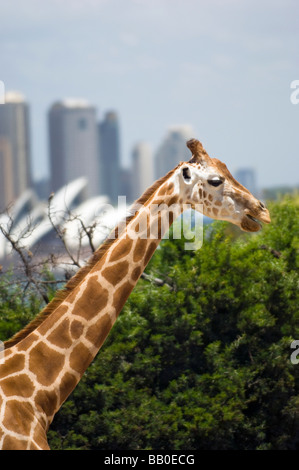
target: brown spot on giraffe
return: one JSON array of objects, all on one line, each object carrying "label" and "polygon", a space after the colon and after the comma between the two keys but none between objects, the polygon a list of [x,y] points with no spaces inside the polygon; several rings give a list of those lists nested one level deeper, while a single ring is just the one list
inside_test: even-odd
[{"label": "brown spot on giraffe", "polygon": [[107,289],[103,288],[98,281],[96,276],[92,276],[89,280],[83,294],[77,301],[73,309],[73,315],[81,316],[86,319],[91,319],[96,315],[106,306],[108,299],[108,293]]},{"label": "brown spot on giraffe", "polygon": [[136,263],[140,261],[143,258],[147,244],[147,240],[145,239],[138,238],[134,249],[133,260]]},{"label": "brown spot on giraffe", "polygon": [[220,213],[221,213],[221,216],[226,217],[224,216],[229,216],[229,212],[225,209],[222,209]]},{"label": "brown spot on giraffe", "polygon": [[133,239],[127,239],[120,241],[116,247],[113,251],[110,257],[109,262],[117,261],[122,258],[126,256],[130,253],[133,243]]},{"label": "brown spot on giraffe", "polygon": [[84,327],[82,323],[81,322],[77,320],[73,320],[70,327],[70,333],[73,339],[78,339],[81,335],[83,332]]},{"label": "brown spot on giraffe", "polygon": [[169,184],[167,188],[167,193],[168,195],[172,194],[172,193],[174,189],[174,183],[172,182],[170,183]]},{"label": "brown spot on giraffe", "polygon": [[122,261],[116,265],[106,268],[102,271],[102,274],[111,284],[116,285],[127,275],[129,269],[129,265],[128,261]]},{"label": "brown spot on giraffe", "polygon": [[97,322],[88,328],[86,336],[86,339],[90,341],[95,347],[100,348],[105,340],[108,334],[112,327],[111,317],[107,314],[106,314],[99,318]]},{"label": "brown spot on giraffe", "polygon": [[80,374],[83,374],[93,358],[92,354],[86,346],[81,342],[72,350],[70,357],[70,367],[74,370]]},{"label": "brown spot on giraffe", "polygon": [[39,391],[38,391],[35,397],[35,404],[37,408],[41,410],[45,413],[47,417],[51,417],[58,404],[57,401],[57,395],[55,391],[41,390]]},{"label": "brown spot on giraffe", "polygon": [[[60,372],[64,364],[65,360],[64,355],[47,346],[45,343],[40,342],[35,346],[33,347],[29,354],[29,370],[35,374],[37,380],[41,385],[48,386],[52,384],[55,380],[57,376]],[[40,363],[47,364],[47,367],[40,368]]]},{"label": "brown spot on giraffe", "polygon": [[78,382],[78,379],[72,374],[68,372],[66,372],[63,377],[61,381],[60,388],[60,396],[59,407],[63,403],[76,386]]},{"label": "brown spot on giraffe", "polygon": [[8,430],[15,431],[25,436],[28,436],[31,428],[31,424],[34,419],[34,410],[31,404],[26,402],[19,401],[16,399],[12,399],[7,401],[3,424]]},{"label": "brown spot on giraffe", "polygon": [[140,266],[139,268],[139,266],[135,268],[132,273],[131,276],[132,281],[135,282],[139,279],[140,276],[142,271]]},{"label": "brown spot on giraffe", "polygon": [[172,196],[169,200],[167,204],[168,206],[172,206],[174,204],[178,203],[179,198],[178,195],[173,195],[175,196]]},{"label": "brown spot on giraffe", "polygon": [[34,385],[32,381],[28,376],[23,373],[16,376],[9,377],[1,381],[1,387],[5,395],[9,397],[10,396],[30,397],[33,393],[35,389]]},{"label": "brown spot on giraffe", "polygon": [[174,215],[173,211],[169,211],[169,225],[170,227],[173,223],[174,219]]},{"label": "brown spot on giraffe", "polygon": [[3,378],[7,376],[7,375],[11,375],[21,371],[24,368],[25,364],[25,359],[24,355],[20,354],[17,354],[7,359],[3,365],[1,365],[1,378]]},{"label": "brown spot on giraffe", "polygon": [[73,340],[70,334],[70,320],[66,317],[60,324],[49,336],[46,336],[48,340],[51,343],[61,348],[66,348],[70,346],[71,346]]},{"label": "brown spot on giraffe", "polygon": [[116,309],[117,315],[119,314],[123,306],[130,294],[133,288],[133,285],[128,281],[127,281],[118,288],[114,294],[113,299],[113,305]]},{"label": "brown spot on giraffe", "polygon": [[167,191],[167,185],[163,185],[160,189],[158,193],[158,196],[164,196]]},{"label": "brown spot on giraffe", "polygon": [[34,438],[34,443],[31,443],[30,448],[31,450],[40,449],[40,448],[45,450],[50,448],[49,447],[47,441],[46,434],[44,430],[39,426],[37,426],[34,433],[33,440]]},{"label": "brown spot on giraffe", "polygon": [[18,351],[22,351],[24,352],[30,348],[34,342],[38,340],[38,336],[36,334],[32,333],[31,335],[24,338],[17,346]]},{"label": "brown spot on giraffe", "polygon": [[4,438],[2,449],[3,450],[25,450],[27,449],[27,445],[28,439],[24,439],[24,440],[8,435],[7,434]]}]

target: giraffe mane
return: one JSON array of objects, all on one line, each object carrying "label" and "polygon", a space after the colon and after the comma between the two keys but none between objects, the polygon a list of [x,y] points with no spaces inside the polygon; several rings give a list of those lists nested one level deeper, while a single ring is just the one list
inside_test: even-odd
[{"label": "giraffe mane", "polygon": [[[125,221],[113,228],[114,238],[108,236],[106,239],[94,253],[86,265],[80,268],[76,274],[68,281],[64,288],[57,292],[54,297],[28,325],[18,332],[4,343],[4,348],[7,349],[15,345],[25,338],[45,321],[48,316],[52,314],[71,293],[83,280],[86,276],[105,255],[111,246],[126,228],[129,223],[134,219],[136,215],[135,210],[149,201],[156,191],[165,181],[171,177],[178,167],[176,167],[164,176],[157,180],[143,193],[141,197],[134,202],[131,208],[132,214],[130,214],[126,217]],[[119,234],[119,226],[123,229]]]}]

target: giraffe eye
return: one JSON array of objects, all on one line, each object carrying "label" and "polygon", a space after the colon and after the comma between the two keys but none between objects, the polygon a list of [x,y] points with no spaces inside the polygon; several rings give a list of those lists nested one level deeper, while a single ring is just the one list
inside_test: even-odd
[{"label": "giraffe eye", "polygon": [[213,186],[216,187],[222,184],[223,182],[220,178],[216,177],[213,178],[208,180],[208,183]]},{"label": "giraffe eye", "polygon": [[186,180],[184,181],[190,182],[191,180],[191,173],[189,168],[188,167],[184,167],[182,171],[183,173],[183,178]]}]

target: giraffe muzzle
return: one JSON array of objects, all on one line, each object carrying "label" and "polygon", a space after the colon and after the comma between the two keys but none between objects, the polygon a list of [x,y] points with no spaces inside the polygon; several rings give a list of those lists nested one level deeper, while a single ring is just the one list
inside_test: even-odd
[{"label": "giraffe muzzle", "polygon": [[268,210],[264,205],[260,210],[257,215],[255,212],[254,216],[251,212],[245,212],[245,214],[242,219],[241,224],[241,229],[248,232],[255,232],[259,231],[262,227],[262,223],[266,223],[267,224],[271,222],[271,220],[270,215]]}]

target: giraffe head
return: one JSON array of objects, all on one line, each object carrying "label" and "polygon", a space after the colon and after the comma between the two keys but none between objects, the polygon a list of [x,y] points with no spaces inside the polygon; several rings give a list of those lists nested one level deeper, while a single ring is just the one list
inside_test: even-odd
[{"label": "giraffe head", "polygon": [[243,231],[254,232],[260,230],[261,226],[260,222],[270,223],[270,217],[268,209],[231,175],[225,164],[215,158],[210,158],[200,142],[198,140],[192,139],[186,143],[192,154],[191,161],[181,164],[179,168],[180,182],[186,195],[187,202],[195,208],[197,204],[202,204],[203,211],[204,215],[216,219],[228,221],[240,227]]}]

